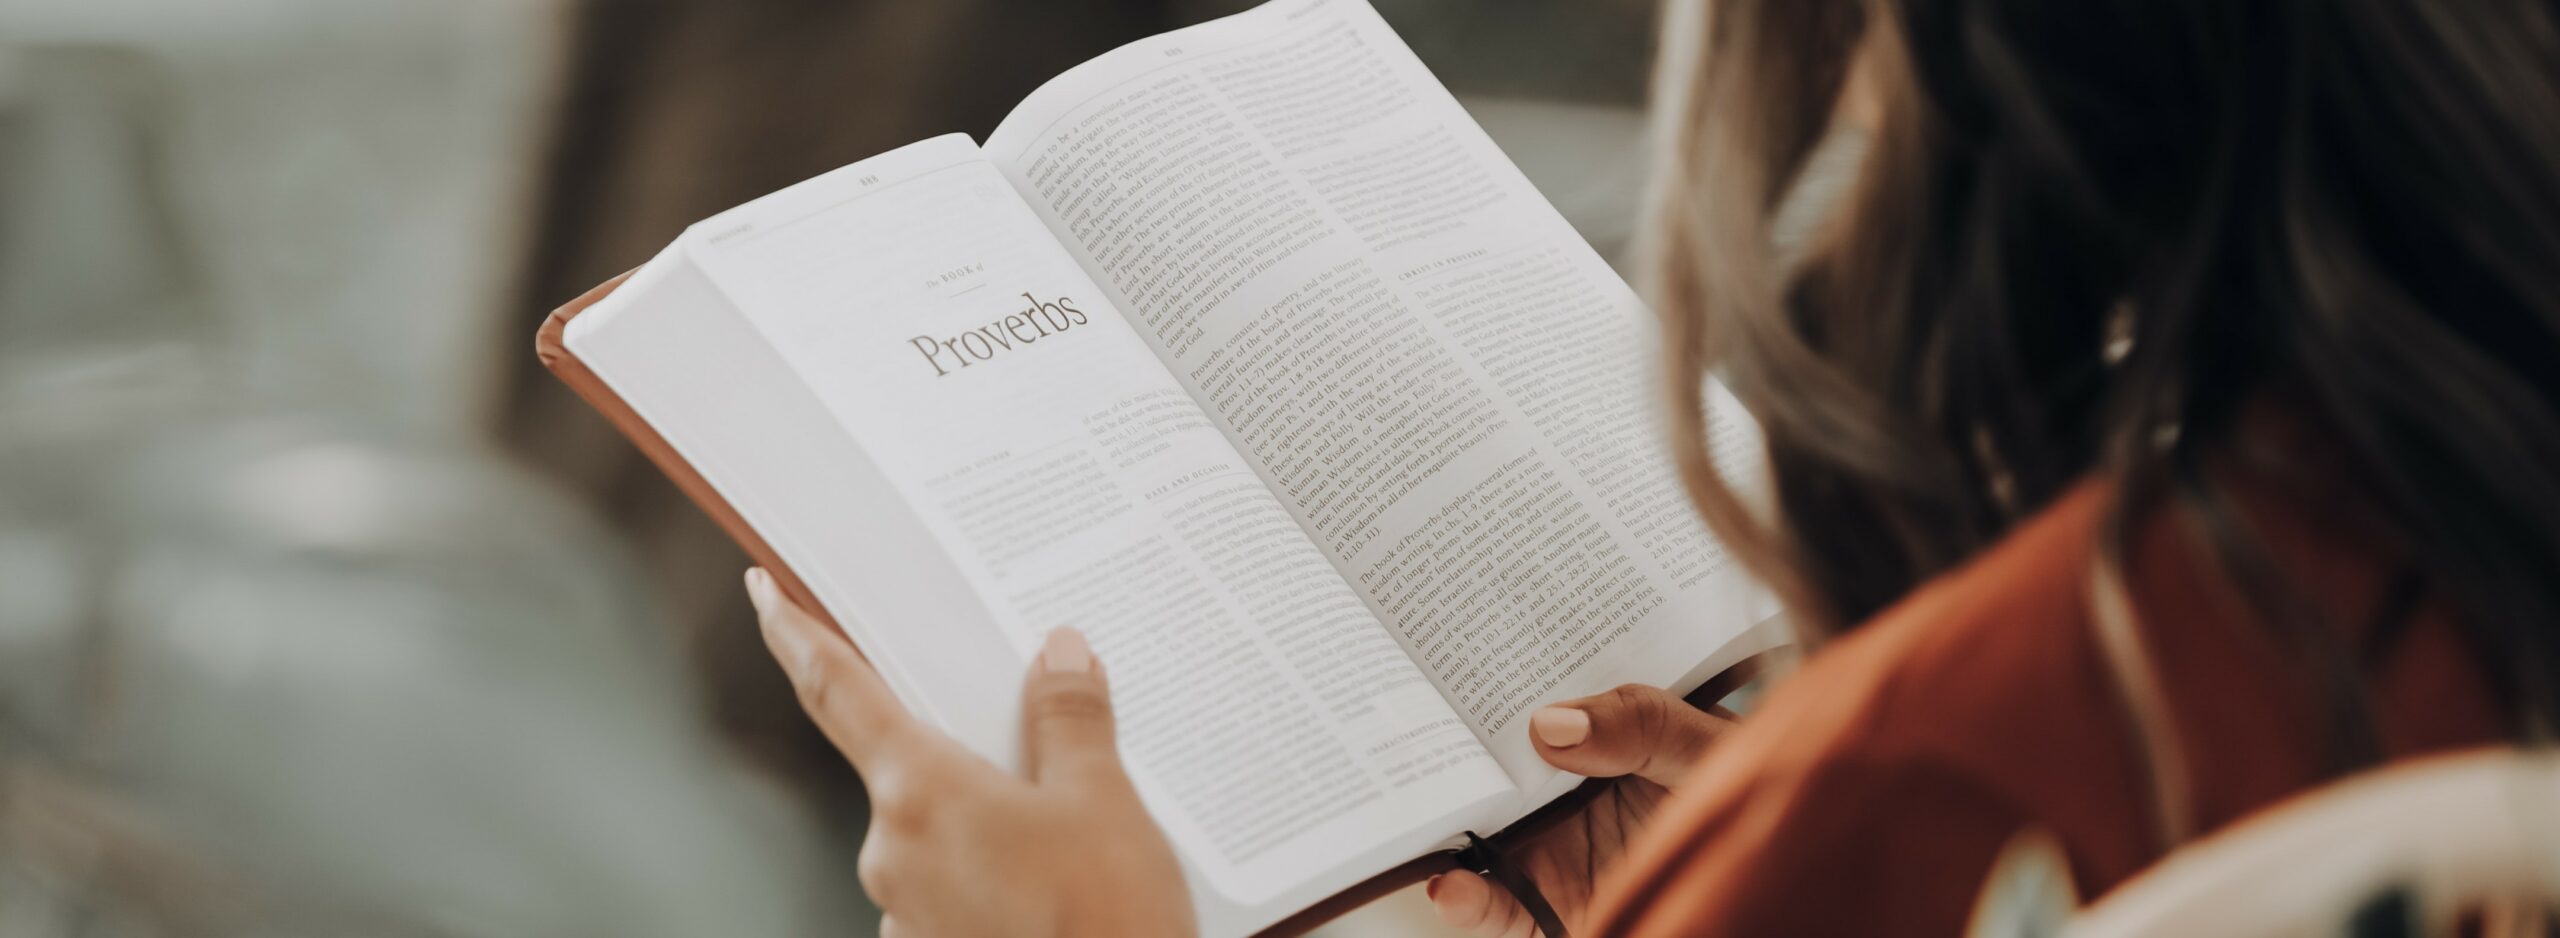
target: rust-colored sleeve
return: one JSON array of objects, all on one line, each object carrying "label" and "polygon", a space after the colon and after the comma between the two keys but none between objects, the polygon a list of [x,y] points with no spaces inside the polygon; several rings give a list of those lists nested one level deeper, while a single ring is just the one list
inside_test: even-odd
[{"label": "rust-colored sleeve", "polygon": [[2104,832],[2123,823],[2068,823],[2086,814],[2044,798],[2050,791],[2088,792],[2122,786],[2109,714],[2075,620],[2080,580],[2065,574],[2084,558],[2097,501],[2085,495],[2042,518],[1973,568],[1920,589],[1885,614],[1825,647],[1703,762],[1629,854],[1604,876],[1586,932],[1606,936],[1958,935],[1996,853],[2019,829],[2059,819],[2075,847],[2112,841]]},{"label": "rust-colored sleeve", "polygon": [[[1977,559],[1929,584],[1815,655],[1701,765],[1626,857],[1604,875],[1583,933],[1606,936],[1960,935],[1995,856],[2014,834],[2033,826],[2062,845],[2081,897],[2094,899],[2154,861],[2161,850],[2156,803],[2138,757],[2141,745],[2089,624],[2086,587],[2110,493],[2102,482],[2084,483]],[[2174,707],[2196,829],[2206,832],[2331,778],[2317,745],[2327,728],[2294,663],[2247,610],[2176,515],[2146,519],[2136,538],[2131,582],[2145,640]],[[2380,727],[2393,759],[2502,740],[2498,707],[2447,614],[2432,608],[2415,613],[2375,679]],[[2330,519],[2322,501],[2262,483],[2244,496],[2273,553],[2296,582],[2314,586],[2350,648],[2365,640],[2398,555]]]},{"label": "rust-colored sleeve", "polygon": [[[1682,793],[1646,840],[1604,882],[1591,919],[1578,933],[1605,936],[1959,935],[1967,921],[1978,886],[2003,842],[2025,822],[2017,810],[1977,781],[1939,766],[1874,762],[1842,750],[1782,767],[1742,762],[1762,754],[1735,745],[1718,757],[1737,771],[1719,774],[1716,766],[1703,767],[1700,785]],[[1763,724],[1773,738],[1794,727]]]}]

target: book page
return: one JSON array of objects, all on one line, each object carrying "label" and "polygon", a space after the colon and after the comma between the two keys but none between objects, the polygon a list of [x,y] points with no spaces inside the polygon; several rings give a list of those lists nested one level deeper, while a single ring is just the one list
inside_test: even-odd
[{"label": "book page", "polygon": [[[1437,820],[1515,793],[1467,728],[1083,270],[1054,241],[1008,182],[962,138],[950,136],[865,161],[698,224],[679,247],[833,424],[762,427],[763,436],[839,433],[861,452],[930,539],[903,549],[944,552],[952,575],[917,582],[952,595],[949,618],[865,623],[866,646],[890,666],[918,643],[1003,648],[963,701],[917,687],[937,711],[976,710],[964,743],[1009,764],[1021,673],[1052,626],[1084,629],[1112,676],[1122,750],[1143,795],[1199,878],[1215,888],[1204,902],[1277,915],[1426,849]],[[824,585],[844,564],[803,549],[816,536],[795,522],[830,495],[820,487],[739,493],[751,520],[837,610],[898,598],[901,586],[874,582],[848,596]],[[639,321],[603,321],[570,337],[602,375],[633,356]],[[684,347],[657,349],[662,358],[708,365]],[[762,377],[735,373],[702,376],[719,385]],[[753,451],[710,458],[754,463]],[[657,412],[652,425],[683,425]]]},{"label": "book page", "polygon": [[[1384,22],[1362,0],[1277,0],[1243,14],[1139,42],[1077,68],[1036,92],[991,135],[985,148],[1147,334],[1159,355],[1209,411],[1525,790],[1553,793],[1568,785],[1529,748],[1523,718],[1537,705],[1637,681],[1684,690],[1770,642],[1756,627],[1774,611],[1695,517],[1658,442],[1644,315],[1632,292],[1521,175]],[[1728,405],[1716,434],[1721,459],[1747,476],[1755,431]]]}]

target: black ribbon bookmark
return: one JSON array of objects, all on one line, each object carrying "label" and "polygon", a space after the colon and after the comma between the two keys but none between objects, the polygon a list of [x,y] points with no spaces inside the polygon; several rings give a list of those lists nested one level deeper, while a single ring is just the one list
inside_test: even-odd
[{"label": "black ribbon bookmark", "polygon": [[1456,860],[1462,866],[1499,884],[1522,905],[1541,934],[1549,938],[1570,938],[1561,919],[1528,875],[1498,847],[1469,830],[1466,834],[1468,845],[1456,854]]}]

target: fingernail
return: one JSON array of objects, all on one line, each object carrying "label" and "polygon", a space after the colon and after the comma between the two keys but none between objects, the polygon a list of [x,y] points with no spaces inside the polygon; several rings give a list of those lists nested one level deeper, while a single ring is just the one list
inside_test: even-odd
[{"label": "fingernail", "polygon": [[744,575],[745,583],[751,603],[761,616],[769,616],[772,611],[775,585],[770,575],[760,567],[749,567]]},{"label": "fingernail", "polygon": [[1436,901],[1438,890],[1441,886],[1443,874],[1435,874],[1425,881],[1426,900]]},{"label": "fingernail", "polygon": [[1072,628],[1056,628],[1047,635],[1041,655],[1043,669],[1054,672],[1082,673],[1092,669],[1093,656],[1089,645],[1080,631]]},{"label": "fingernail", "polygon": [[794,629],[786,627],[778,609],[780,603],[778,588],[770,574],[760,568],[750,568],[744,575],[750,599],[758,613],[759,624],[784,665],[796,679],[809,673],[814,656],[814,650],[804,636]]},{"label": "fingernail", "polygon": [[1565,707],[1545,707],[1533,713],[1530,723],[1533,734],[1550,747],[1567,748],[1581,744],[1589,737],[1590,721],[1588,714],[1577,709]]}]

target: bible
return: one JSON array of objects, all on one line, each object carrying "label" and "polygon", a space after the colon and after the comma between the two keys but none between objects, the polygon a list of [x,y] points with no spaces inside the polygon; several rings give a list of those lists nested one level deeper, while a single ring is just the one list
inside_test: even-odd
[{"label": "bible", "polygon": [[[1349,904],[1441,869],[1478,836],[1498,845],[1556,811],[1581,780],[1548,768],[1528,743],[1527,716],[1542,704],[1638,682],[1689,692],[1784,639],[1772,604],[1695,518],[1652,423],[1648,320],[1634,294],[1511,163],[1365,0],[1275,0],[1252,10],[1135,42],[1071,69],[1032,93],[985,139],[936,137],[840,168],[697,223],[653,259],[552,314],[536,338],[542,360],[629,436],[800,602],[841,628],[914,712],[1001,765],[1014,762],[1022,672],[1049,628],[1082,628],[1111,674],[1122,754],[1143,798],[1181,855],[1205,935],[1302,928]],[[1740,478],[1756,473],[1757,432],[1726,398],[1711,436],[1718,462]]]}]

